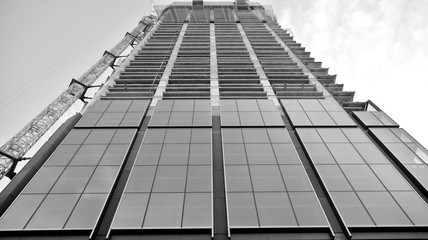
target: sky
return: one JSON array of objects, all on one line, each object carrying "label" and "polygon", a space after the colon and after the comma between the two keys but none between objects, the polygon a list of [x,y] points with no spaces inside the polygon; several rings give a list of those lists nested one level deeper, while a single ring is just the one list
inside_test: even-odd
[{"label": "sky", "polygon": [[[428,66],[428,6],[427,0],[259,0],[262,5],[272,5],[279,22],[283,28],[291,28],[297,42],[301,43],[317,61],[321,61],[331,74],[337,74],[337,83],[345,83],[345,91],[356,91],[355,101],[365,101],[370,99],[419,141],[428,147],[428,115],[427,111],[428,95],[425,91],[428,87],[428,79],[424,71]],[[111,49],[124,35],[135,27],[144,15],[148,15],[151,5],[149,0],[123,0],[119,1],[89,0],[0,0],[0,146],[12,137],[62,92],[66,89],[72,78],[78,78],[100,58],[105,50]],[[155,0],[156,4],[165,5],[172,1],[166,0]]]}]

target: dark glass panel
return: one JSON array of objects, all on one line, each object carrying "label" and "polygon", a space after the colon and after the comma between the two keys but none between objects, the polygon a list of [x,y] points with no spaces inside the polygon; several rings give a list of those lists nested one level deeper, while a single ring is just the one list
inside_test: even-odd
[{"label": "dark glass panel", "polygon": [[71,213],[79,198],[80,194],[48,194],[27,225],[24,229],[44,229],[48,230],[55,229],[62,229]]},{"label": "dark glass panel", "polygon": [[277,165],[249,165],[252,183],[254,192],[261,191],[259,192],[268,191],[286,191],[281,174]]},{"label": "dark glass panel", "polygon": [[40,203],[41,203],[45,196],[44,194],[23,194],[18,196],[11,206],[9,207],[8,211],[4,214],[0,220],[0,229],[5,230],[19,230],[23,229],[36,210]]},{"label": "dark glass panel", "polygon": [[260,111],[267,112],[277,112],[277,108],[276,107],[272,101],[273,100],[263,99],[258,99],[257,101]]},{"label": "dark glass panel", "polygon": [[328,226],[328,224],[324,212],[323,212],[319,203],[314,193],[315,192],[289,192],[290,199],[294,210],[296,215],[299,226]]},{"label": "dark glass panel", "polygon": [[354,192],[330,192],[334,202],[338,209],[347,226],[375,226],[371,218],[357,196]]},{"label": "dark glass panel", "polygon": [[239,112],[238,111],[239,115],[241,126],[264,126],[264,123],[260,112]]},{"label": "dark glass panel", "polygon": [[313,99],[302,99],[298,100],[300,102],[300,104],[304,110],[304,111],[308,112],[309,111],[319,111],[317,112],[325,111],[325,110],[322,106],[318,101],[319,100]]},{"label": "dark glass panel", "polygon": [[160,157],[161,150],[163,145],[161,144],[142,144],[136,160],[134,165],[157,165]]},{"label": "dark glass panel", "polygon": [[128,180],[125,192],[149,192],[151,191],[154,178],[156,170],[156,166],[134,166],[132,170],[131,174]]},{"label": "dark glass panel", "polygon": [[189,164],[192,165],[208,165],[212,164],[211,144],[192,144],[190,145],[190,149]]},{"label": "dark glass panel", "polygon": [[353,190],[347,179],[346,179],[341,170],[337,165],[317,165],[316,167],[318,171],[321,176],[323,183],[325,184],[329,191],[353,191]]},{"label": "dark glass panel", "polygon": [[312,123],[309,118],[306,114],[305,112],[287,112],[288,115],[291,121],[294,126],[312,126]]},{"label": "dark glass panel", "polygon": [[186,112],[189,111],[193,111],[194,109],[194,100],[174,100],[174,104],[172,110],[173,111],[182,111]]},{"label": "dark glass panel", "polygon": [[325,145],[321,143],[320,144],[316,143],[313,143],[309,144],[305,144],[305,147],[309,154],[311,160],[316,164],[336,164],[336,162]]},{"label": "dark glass panel", "polygon": [[23,192],[26,193],[48,193],[51,188],[64,169],[64,167],[45,167],[47,166],[43,167],[38,171],[36,175],[26,187]]},{"label": "dark glass panel", "polygon": [[273,143],[292,143],[290,136],[285,128],[268,128],[265,130],[267,130],[270,140]]},{"label": "dark glass panel", "polygon": [[206,111],[211,112],[211,101],[209,100],[195,100],[194,112],[195,111]]},{"label": "dark glass panel", "polygon": [[121,165],[126,155],[129,148],[129,145],[109,145],[99,163],[99,165]]},{"label": "dark glass panel", "polygon": [[140,124],[143,117],[142,113],[139,113],[130,112],[126,113],[120,125],[120,126],[133,127],[138,127]]},{"label": "dark glass panel", "polygon": [[349,142],[348,140],[339,128],[319,128],[317,130],[324,142],[329,143],[345,143]]},{"label": "dark glass panel", "polygon": [[332,126],[336,125],[332,118],[330,116],[327,112],[306,112],[307,115],[314,126]]},{"label": "dark glass panel", "polygon": [[362,131],[358,128],[342,128],[341,130],[352,143],[367,143],[371,142],[369,138],[365,135],[363,131]]},{"label": "dark glass panel", "polygon": [[98,166],[92,176],[88,184],[85,189],[84,193],[109,193],[112,187],[117,175],[119,171],[119,166]]},{"label": "dark glass panel", "polygon": [[268,143],[270,142],[269,138],[265,129],[243,128],[242,131],[245,143]]},{"label": "dark glass panel", "polygon": [[244,165],[245,166],[239,166],[227,165],[225,171],[226,169],[226,181],[227,191],[229,192],[233,192],[235,191],[240,192],[247,191],[252,191],[252,187],[249,173],[248,166]]},{"label": "dark glass panel", "polygon": [[109,112],[126,112],[131,104],[132,102],[132,100],[113,100],[109,106],[106,111]]},{"label": "dark glass panel", "polygon": [[211,126],[212,124],[212,117],[211,112],[205,111],[207,112],[194,112],[193,115],[193,126]]},{"label": "dark glass panel", "polygon": [[95,126],[99,119],[101,118],[102,114],[103,113],[94,113],[88,112],[86,113],[85,113],[76,125],[76,127],[90,127]]},{"label": "dark glass panel", "polygon": [[284,123],[279,113],[277,112],[261,112],[264,123],[267,126],[284,126]]},{"label": "dark glass panel", "polygon": [[305,128],[299,128],[297,129],[296,129],[299,136],[303,143],[321,143],[323,142],[317,131],[315,129]]},{"label": "dark glass panel", "polygon": [[285,183],[288,192],[289,191],[313,191],[312,187],[306,174],[305,170],[304,170],[302,165],[282,165],[280,167]]},{"label": "dark glass panel", "polygon": [[220,100],[221,110],[223,112],[237,112],[238,110],[236,103],[236,100]]},{"label": "dark glass panel", "polygon": [[223,144],[228,143],[243,143],[243,137],[241,131],[241,129],[222,129],[222,134]]},{"label": "dark glass panel", "polygon": [[243,144],[223,144],[223,148],[224,160],[225,164],[247,164],[245,149]]},{"label": "dark glass panel", "polygon": [[117,112],[111,113],[107,112],[103,114],[103,115],[99,120],[96,126],[109,126],[113,127],[120,126],[120,124],[125,114],[124,112]]},{"label": "dark glass panel", "polygon": [[369,131],[373,133],[382,143],[393,142],[397,142],[397,143],[401,142],[399,138],[395,135],[389,129],[385,128],[370,128]]},{"label": "dark glass panel", "polygon": [[86,166],[88,167],[70,167],[66,168],[55,184],[51,191],[53,193],[82,193],[93,172],[96,167],[92,167]]},{"label": "dark glass panel", "polygon": [[151,116],[149,126],[166,126],[168,125],[171,113],[172,112],[159,112],[157,111]]},{"label": "dark glass panel", "polygon": [[259,225],[258,219],[257,215],[254,201],[254,197],[252,193],[227,193],[227,198],[229,214],[229,218],[230,222],[229,224],[231,228],[242,227],[258,227]]},{"label": "dark glass panel", "polygon": [[174,101],[172,100],[159,100],[156,105],[156,112],[161,111],[165,111],[169,112],[172,111],[172,107],[174,103]]},{"label": "dark glass panel", "polygon": [[170,120],[168,125],[171,126],[192,126],[193,116],[193,112],[191,111],[188,112],[182,111],[178,112],[171,112]]},{"label": "dark glass panel", "polygon": [[415,225],[420,225],[427,226],[428,224],[428,207],[426,203],[414,192],[413,191],[409,192],[400,191],[402,192],[390,192],[401,207],[410,218]]},{"label": "dark glass panel", "polygon": [[162,150],[160,158],[159,165],[187,165],[188,163],[189,148],[190,144],[164,144]]},{"label": "dark glass panel", "polygon": [[412,225],[410,221],[391,196],[388,192],[358,192],[359,197],[374,220],[377,226],[399,226]]},{"label": "dark glass panel", "polygon": [[149,129],[145,132],[144,141],[142,142],[147,143],[163,143],[166,132],[166,129]]},{"label": "dark glass panel", "polygon": [[82,129],[73,129],[66,137],[63,141],[62,144],[82,144],[83,142],[87,137],[91,131],[90,130]]},{"label": "dark glass panel", "polygon": [[351,184],[356,191],[384,191],[385,189],[382,184],[378,179],[371,169],[366,165],[340,165],[341,168]]},{"label": "dark glass panel", "polygon": [[134,129],[118,129],[115,134],[112,140],[111,139],[111,144],[130,144],[132,141],[136,133],[136,130]]},{"label": "dark glass panel", "polygon": [[407,145],[403,143],[384,143],[385,145],[400,162],[404,164],[419,164],[424,163],[415,155],[417,154],[413,153]]},{"label": "dark glass panel", "polygon": [[247,155],[248,163],[251,164],[277,164],[277,163],[271,144],[245,144],[245,147]]},{"label": "dark glass panel", "polygon": [[240,121],[238,112],[221,112],[221,125],[224,126],[240,126]]},{"label": "dark glass panel", "polygon": [[299,103],[298,100],[290,99],[291,100],[286,99],[288,100],[281,100],[282,105],[283,105],[287,112],[290,112],[303,111],[303,109]]},{"label": "dark glass panel", "polygon": [[144,222],[143,228],[180,228],[181,226],[183,206],[184,193],[152,193],[150,199],[146,215]]},{"label": "dark glass panel", "polygon": [[256,205],[261,227],[275,227],[282,226],[286,227],[297,226],[297,224],[293,210],[291,206],[290,201],[286,192],[278,192],[276,193],[255,193]]},{"label": "dark glass panel", "polygon": [[45,166],[64,166],[68,165],[68,164],[73,157],[75,153],[76,153],[80,146],[81,145],[60,145],[50,157],[46,163]]},{"label": "dark glass panel", "polygon": [[148,104],[151,102],[148,100],[133,100],[132,104],[131,105],[128,110],[128,112],[139,112],[144,113],[144,112],[148,106]]},{"label": "dark glass panel", "polygon": [[188,169],[187,177],[186,192],[211,192],[211,185],[212,187],[211,178],[211,167],[209,166],[189,166]]},{"label": "dark glass panel", "polygon": [[101,213],[104,204],[107,198],[107,194],[82,194],[76,206],[66,224],[64,229],[94,229],[97,219]]},{"label": "dark glass panel", "polygon": [[187,170],[187,166],[159,166],[157,170],[153,187],[153,192],[184,192]]},{"label": "dark glass panel", "polygon": [[183,215],[183,219],[182,228],[212,228],[212,205],[211,201],[212,198],[211,193],[186,193],[185,198],[185,202]]},{"label": "dark glass panel", "polygon": [[200,128],[196,129],[192,129],[191,136],[191,143],[207,143],[211,144],[212,137],[211,130],[212,129],[203,129]]},{"label": "dark glass panel", "polygon": [[97,165],[105,151],[107,147],[107,145],[82,145],[69,164],[69,165],[73,166],[80,165]]},{"label": "dark glass panel", "polygon": [[389,163],[388,159],[379,151],[373,143],[353,143],[354,146],[362,157],[363,157],[366,163],[371,164],[384,164]]},{"label": "dark glass panel", "polygon": [[256,112],[260,111],[258,107],[257,101],[254,99],[246,99],[242,100],[236,100],[238,108],[238,111],[243,112],[241,111],[252,112]]},{"label": "dark glass panel", "polygon": [[323,106],[326,111],[333,112],[343,112],[343,109],[341,107],[335,100],[324,99],[322,100],[318,100],[321,105]]},{"label": "dark glass panel", "polygon": [[352,145],[353,144],[347,143],[327,143],[326,145],[337,162],[339,164],[364,164],[365,162]]},{"label": "dark glass panel", "polygon": [[370,166],[375,173],[387,189],[391,191],[398,190],[413,190],[400,174],[396,171],[394,167],[390,165],[373,165],[371,166]]},{"label": "dark glass panel", "polygon": [[105,111],[107,109],[111,102],[111,100],[99,100],[95,102],[94,103],[88,111],[89,112],[96,112],[101,113]]},{"label": "dark glass panel", "polygon": [[301,162],[299,157],[293,144],[272,144],[274,151],[278,164],[300,164]]},{"label": "dark glass panel", "polygon": [[190,143],[190,139],[191,131],[190,129],[168,129],[166,133],[165,140],[164,142],[167,143]]},{"label": "dark glass panel", "polygon": [[115,133],[115,130],[99,129],[95,129],[97,130],[92,130],[88,137],[86,138],[85,143],[86,144],[109,144],[112,138]]},{"label": "dark glass panel", "polygon": [[366,126],[383,126],[384,124],[370,112],[358,111],[360,112],[354,112],[354,113],[361,122]]},{"label": "dark glass panel", "polygon": [[328,113],[337,125],[342,126],[356,126],[355,122],[351,119],[347,113],[343,111],[338,111],[340,112],[328,112]]},{"label": "dark glass panel", "polygon": [[146,210],[149,194],[147,193],[133,194],[129,194],[125,193],[122,197],[117,211],[112,224],[112,228],[141,228],[142,226]]}]

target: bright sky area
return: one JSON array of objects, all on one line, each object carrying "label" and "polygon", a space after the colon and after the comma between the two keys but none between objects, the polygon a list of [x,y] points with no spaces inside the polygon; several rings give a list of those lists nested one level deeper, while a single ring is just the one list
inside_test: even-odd
[{"label": "bright sky area", "polygon": [[[428,79],[424,71],[428,65],[428,1],[424,0],[259,0],[261,4],[272,5],[279,22],[283,28],[291,28],[297,41],[303,44],[316,60],[323,62],[323,67],[329,67],[331,74],[338,74],[337,83],[345,83],[345,91],[356,91],[355,101],[371,100],[424,145],[428,147],[428,116],[427,111],[428,93]],[[104,51],[112,48],[126,33],[134,28],[144,15],[148,15],[150,8],[150,0],[127,0],[117,1],[95,0],[42,0],[38,1],[24,0],[2,0],[0,4],[0,64],[1,68],[0,89],[0,146],[10,139],[67,87],[72,78],[77,78],[92,66],[102,55]],[[166,0],[155,0],[155,4],[166,5],[172,1]]]}]

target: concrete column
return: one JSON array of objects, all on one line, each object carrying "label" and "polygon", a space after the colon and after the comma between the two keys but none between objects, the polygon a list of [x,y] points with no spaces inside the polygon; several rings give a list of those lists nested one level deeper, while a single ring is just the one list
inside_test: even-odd
[{"label": "concrete column", "polygon": [[268,99],[271,99],[277,107],[280,107],[280,104],[274,91],[273,90],[271,85],[258,59],[256,54],[253,49],[251,44],[241,24],[237,22],[237,26],[240,32],[247,49],[248,52],[255,68],[260,78],[260,82],[262,85],[264,90],[267,94]]},{"label": "concrete column", "polygon": [[175,45],[173,49],[170,57],[164,71],[152,100],[150,107],[155,107],[158,101],[161,100],[166,89],[166,87],[169,81],[169,77],[172,71],[172,69],[177,58],[178,52],[180,48],[182,42],[188,25],[188,23],[184,23],[177,39]]},{"label": "concrete column", "polygon": [[333,97],[315,77],[306,66],[288,47],[284,42],[270,27],[266,22],[264,25],[267,30],[274,36],[276,40],[284,49],[292,59],[293,61],[297,63],[298,67],[302,69],[303,73],[307,75],[309,77],[309,81],[310,83],[315,85],[317,90],[318,91],[323,92],[323,94],[324,98],[329,99],[334,99]]},{"label": "concrete column", "polygon": [[215,29],[215,25],[214,23],[210,23],[210,95],[212,107],[213,106],[214,106],[218,107],[220,103],[219,82],[218,77],[218,68],[217,59],[216,44]]}]

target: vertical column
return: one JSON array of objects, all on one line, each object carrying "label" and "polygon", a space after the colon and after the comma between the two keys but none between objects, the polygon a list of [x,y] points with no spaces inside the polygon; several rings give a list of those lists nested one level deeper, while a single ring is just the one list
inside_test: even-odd
[{"label": "vertical column", "polygon": [[280,104],[275,93],[272,88],[268,79],[258,59],[244,30],[241,24],[237,22],[237,26],[241,34],[243,40],[249,53],[251,59],[256,70],[258,75],[259,75],[261,84],[262,84],[264,90],[267,94],[268,99],[270,99],[274,102],[276,107],[280,107]]},{"label": "vertical column", "polygon": [[157,106],[156,105],[158,100],[162,99],[164,93],[166,89],[172,69],[177,58],[180,47],[185,33],[188,25],[188,23],[184,23],[182,28],[176,41],[175,45],[173,49],[170,57],[164,71],[159,83],[158,87],[153,97],[153,99],[151,103],[151,107]]},{"label": "vertical column", "polygon": [[286,51],[293,61],[297,63],[298,67],[300,67],[305,74],[308,75],[310,83],[315,85],[317,90],[318,91],[323,92],[323,94],[324,98],[329,99],[334,99],[333,97],[316,78],[305,65],[300,60],[288,47],[276,33],[271,29],[267,23],[263,24],[267,30],[272,34],[276,40],[284,49]]},{"label": "vertical column", "polygon": [[214,107],[219,107],[220,98],[219,87],[218,72],[217,59],[216,42],[215,29],[215,25],[214,23],[210,23],[210,85],[211,105]]}]

